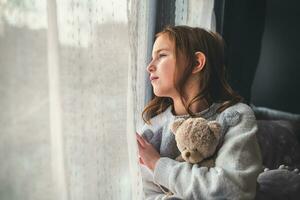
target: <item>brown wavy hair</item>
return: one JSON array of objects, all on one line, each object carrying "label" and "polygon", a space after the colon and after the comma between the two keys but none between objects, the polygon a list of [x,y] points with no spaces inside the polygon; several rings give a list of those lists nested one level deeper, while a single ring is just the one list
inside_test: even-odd
[{"label": "brown wavy hair", "polygon": [[[182,26],[167,26],[160,32],[155,35],[155,39],[163,34],[168,34],[170,40],[174,42],[176,59],[177,60],[183,57],[186,61],[183,67],[176,64],[174,79],[175,80],[174,84],[181,97],[181,100],[186,110],[190,116],[194,117],[195,113],[190,110],[190,106],[195,102],[201,100],[206,100],[210,106],[213,102],[221,103],[221,105],[216,112],[221,112],[227,108],[243,100],[235,91],[233,91],[226,80],[225,74],[224,53],[224,43],[222,37],[217,33],[196,27]],[[200,73],[200,79],[199,83],[200,87],[200,91],[193,99],[188,102],[185,101],[186,94],[184,92],[184,85],[191,74],[193,69],[197,64],[195,53],[201,51],[206,57],[205,65]],[[151,118],[165,111],[173,102],[170,97],[159,97],[155,96],[145,107],[142,113],[143,121],[149,124]],[[178,69],[181,68],[182,73],[178,77]]]}]

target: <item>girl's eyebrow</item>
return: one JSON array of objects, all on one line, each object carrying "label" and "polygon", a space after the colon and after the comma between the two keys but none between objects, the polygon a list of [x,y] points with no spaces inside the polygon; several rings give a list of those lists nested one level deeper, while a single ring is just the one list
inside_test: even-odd
[{"label": "girl's eyebrow", "polygon": [[162,48],[157,50],[153,53],[159,53],[159,52],[164,50],[169,51],[169,48]]}]

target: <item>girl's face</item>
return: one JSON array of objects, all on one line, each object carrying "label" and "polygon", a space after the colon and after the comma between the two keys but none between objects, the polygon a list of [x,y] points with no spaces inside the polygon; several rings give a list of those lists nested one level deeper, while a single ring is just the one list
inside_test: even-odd
[{"label": "girl's face", "polygon": [[174,76],[176,64],[176,60],[175,49],[174,43],[170,40],[168,34],[161,34],[156,40],[153,46],[152,56],[152,60],[147,67],[147,71],[149,72],[150,76],[149,76],[153,89],[155,95],[161,97],[169,97],[174,98],[178,94],[175,88],[174,83]]}]

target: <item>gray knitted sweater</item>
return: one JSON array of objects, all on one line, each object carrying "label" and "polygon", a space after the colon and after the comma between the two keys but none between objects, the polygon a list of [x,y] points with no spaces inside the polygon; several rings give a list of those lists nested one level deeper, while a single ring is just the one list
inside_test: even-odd
[{"label": "gray knitted sweater", "polygon": [[[179,162],[174,160],[180,153],[177,147],[174,135],[170,129],[170,125],[176,118],[188,118],[188,115],[175,116],[172,112],[172,106],[168,107],[164,112],[156,116],[151,119],[151,125],[145,124],[140,132],[143,135],[147,135],[149,141],[160,153],[161,157],[158,161],[153,172],[143,165],[141,165],[144,192],[147,200],[172,199],[196,200],[205,199],[229,199],[231,200],[254,199],[256,191],[256,182],[258,175],[262,170],[262,163],[260,150],[256,138],[257,124],[253,113],[250,107],[243,103],[239,103],[226,109],[220,113],[215,112],[221,104],[214,103],[207,109],[196,114],[208,120],[216,120],[222,125],[223,143],[218,151],[215,163],[215,167],[210,168],[202,167],[197,164],[191,164],[184,162]],[[163,186],[168,189],[175,195],[169,196],[162,191]]]}]

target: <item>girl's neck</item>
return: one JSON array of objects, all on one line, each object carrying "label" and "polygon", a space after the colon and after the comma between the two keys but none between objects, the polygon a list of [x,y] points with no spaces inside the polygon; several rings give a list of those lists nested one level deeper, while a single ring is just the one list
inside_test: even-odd
[{"label": "girl's neck", "polygon": [[[184,91],[186,91],[186,94],[188,94],[187,101],[188,102],[200,92],[200,87],[199,85],[200,79],[198,74],[192,74],[185,84]],[[188,114],[188,113],[183,104],[180,97],[180,94],[176,93],[177,94],[173,96],[173,104],[174,114],[177,115],[184,115]],[[190,107],[190,109],[193,113],[197,113],[202,111],[209,107],[209,104],[207,100],[203,99],[193,103]]]},{"label": "girl's neck", "polygon": [[[208,102],[205,100],[200,100],[202,101],[197,101],[193,103],[190,107],[190,109],[193,113],[197,113],[202,111],[208,108],[209,106]],[[183,104],[181,101],[180,97],[179,99],[173,100],[173,104],[174,114],[177,115],[184,115],[188,114],[188,113]]]}]

